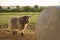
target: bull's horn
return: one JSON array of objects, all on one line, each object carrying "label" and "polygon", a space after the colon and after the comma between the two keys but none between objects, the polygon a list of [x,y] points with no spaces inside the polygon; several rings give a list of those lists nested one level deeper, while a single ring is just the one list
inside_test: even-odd
[{"label": "bull's horn", "polygon": [[32,15],[30,16],[28,17],[30,17],[34,16]]}]

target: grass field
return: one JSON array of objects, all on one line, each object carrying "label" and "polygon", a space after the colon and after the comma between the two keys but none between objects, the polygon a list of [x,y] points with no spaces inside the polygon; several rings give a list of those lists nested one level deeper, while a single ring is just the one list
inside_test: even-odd
[{"label": "grass field", "polygon": [[[7,28],[5,27],[5,24],[7,24],[9,20],[12,16],[25,16],[25,15],[28,15],[29,16],[30,15],[33,15],[29,20],[30,21],[30,24],[35,24],[37,22],[37,18],[38,18],[39,12],[7,12],[7,13],[0,13],[0,26],[4,27],[3,29],[2,28],[0,29],[0,40],[36,40],[36,37],[35,37],[35,25],[32,26],[29,26],[29,28],[26,29],[24,33],[24,36],[21,36],[21,34],[19,33],[19,30],[18,33],[16,35],[14,35],[12,33],[13,30],[12,31],[10,30],[10,31],[7,31]],[[3,25],[4,25],[4,26]],[[6,28],[6,29],[5,28]],[[4,30],[5,29],[5,30]]]},{"label": "grass field", "polygon": [[[25,15],[28,15],[29,16],[29,15],[34,15],[29,20],[30,21],[30,24],[35,24],[37,20],[39,14],[39,12],[7,12],[7,13],[0,13],[0,27],[1,25],[4,25],[4,26],[1,27],[4,27],[4,29],[0,29],[0,40],[36,40],[36,38],[35,38],[35,30],[34,29],[35,29],[35,25],[32,26],[29,26],[29,28],[26,29],[24,33],[24,36],[21,36],[21,34],[19,33],[19,30],[18,33],[15,35],[12,34],[13,29],[12,31],[7,32],[7,29],[5,29],[5,24],[7,24],[9,20],[12,16],[25,16]],[[5,30],[4,29],[5,29]]]},{"label": "grass field", "polygon": [[39,14],[39,12],[9,12],[5,13],[0,13],[0,25],[3,25],[8,23],[9,19],[13,16],[20,16],[29,15],[33,15],[29,20],[32,25],[32,23],[35,24],[37,19],[37,18]]}]

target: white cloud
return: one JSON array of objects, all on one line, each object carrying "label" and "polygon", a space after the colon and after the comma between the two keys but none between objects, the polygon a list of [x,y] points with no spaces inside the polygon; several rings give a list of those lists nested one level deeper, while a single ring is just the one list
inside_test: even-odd
[{"label": "white cloud", "polygon": [[56,5],[60,5],[59,1],[60,3],[60,0],[0,0],[0,5],[5,6],[12,6],[10,5],[14,6],[17,5],[24,6],[28,5],[32,6],[36,5],[43,6],[49,6]]}]

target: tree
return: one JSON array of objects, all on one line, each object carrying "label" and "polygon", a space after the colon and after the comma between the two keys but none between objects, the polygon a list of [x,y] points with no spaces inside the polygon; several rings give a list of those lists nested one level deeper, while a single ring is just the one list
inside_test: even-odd
[{"label": "tree", "polygon": [[1,5],[0,8],[1,9],[3,9]]},{"label": "tree", "polygon": [[6,12],[10,12],[11,10],[10,6],[8,6],[7,9],[5,9]]},{"label": "tree", "polygon": [[16,6],[17,9],[21,8],[19,7],[21,6]]},{"label": "tree", "polygon": [[20,10],[20,6],[16,6],[16,9],[13,9],[17,12],[21,11]]},{"label": "tree", "polygon": [[10,9],[10,7],[7,7],[7,9]]},{"label": "tree", "polygon": [[42,6],[39,8],[39,12],[40,12],[47,7]]},{"label": "tree", "polygon": [[4,11],[3,10],[2,6],[0,6],[0,12]]},{"label": "tree", "polygon": [[39,10],[39,6],[37,5],[35,5],[32,9],[33,12],[38,12]]},{"label": "tree", "polygon": [[29,6],[25,6],[24,8],[23,6],[23,11],[26,12],[30,12],[31,11],[31,7]]}]

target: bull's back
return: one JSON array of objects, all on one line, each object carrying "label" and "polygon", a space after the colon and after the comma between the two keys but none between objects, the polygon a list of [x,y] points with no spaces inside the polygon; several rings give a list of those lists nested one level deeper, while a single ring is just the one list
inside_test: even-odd
[{"label": "bull's back", "polygon": [[24,23],[22,19],[23,18],[16,17],[12,17],[10,21],[11,25],[10,25],[12,29],[16,29],[23,30],[24,28]]}]

